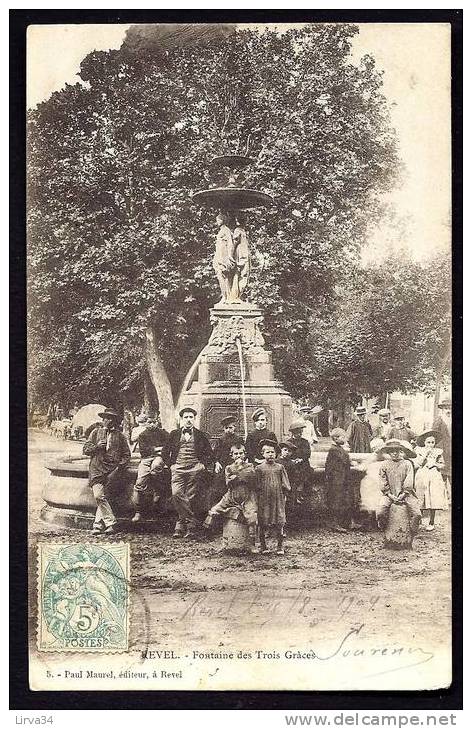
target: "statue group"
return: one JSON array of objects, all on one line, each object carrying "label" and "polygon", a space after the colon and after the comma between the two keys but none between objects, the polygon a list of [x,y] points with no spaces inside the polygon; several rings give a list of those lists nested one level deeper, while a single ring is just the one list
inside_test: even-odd
[{"label": "statue group", "polygon": [[219,229],[216,240],[216,247],[213,261],[213,265],[221,291],[221,299],[217,305],[228,304],[243,304],[242,296],[247,286],[250,269],[249,242],[245,226],[245,220],[242,213],[238,211],[233,215],[228,212],[219,212],[216,219]]}]

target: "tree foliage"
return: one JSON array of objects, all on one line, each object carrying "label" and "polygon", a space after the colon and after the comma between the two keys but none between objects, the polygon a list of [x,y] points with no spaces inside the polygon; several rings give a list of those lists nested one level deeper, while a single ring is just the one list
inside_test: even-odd
[{"label": "tree foliage", "polygon": [[214,155],[247,151],[257,160],[246,183],[272,194],[276,203],[271,210],[252,212],[248,220],[254,267],[249,297],[265,311],[266,337],[274,352],[277,372],[295,396],[307,395],[313,388],[312,370],[322,377],[312,323],[329,323],[336,314],[337,290],[356,263],[371,226],[382,214],[381,195],[394,185],[400,166],[379,72],[368,55],[356,66],[350,62],[350,43],[357,30],[351,25],[312,25],[284,33],[244,31],[225,37],[210,37],[206,45],[177,47],[158,54],[144,46],[137,52],[125,44],[120,50],[92,53],[83,60],[80,72],[83,83],[65,87],[30,113],[28,135],[29,175],[28,183],[30,375],[34,399],[120,399],[140,392],[146,375],[145,342],[149,326],[175,397],[187,370],[209,335],[208,308],[218,297],[211,259],[215,232],[214,213],[191,203],[191,192],[221,182],[208,165]]},{"label": "tree foliage", "polygon": [[335,289],[335,309],[330,321],[313,320],[308,345],[314,353],[307,376],[311,381],[312,390],[324,401],[345,400],[356,404],[361,396],[376,396],[398,390],[405,392],[421,390],[431,394],[439,383],[448,377],[450,363],[451,299],[450,272],[450,255],[443,251],[424,261],[415,261],[404,251],[398,251],[381,261],[365,267],[356,266],[348,280]]}]

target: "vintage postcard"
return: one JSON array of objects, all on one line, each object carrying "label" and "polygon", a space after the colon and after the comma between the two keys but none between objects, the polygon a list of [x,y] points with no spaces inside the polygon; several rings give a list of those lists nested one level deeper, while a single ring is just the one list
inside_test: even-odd
[{"label": "vintage postcard", "polygon": [[445,688],[451,684],[451,513],[457,506],[452,460],[451,303],[451,29],[448,23],[182,23],[29,25],[27,33],[27,134],[29,666],[34,691],[247,690],[408,691]]}]

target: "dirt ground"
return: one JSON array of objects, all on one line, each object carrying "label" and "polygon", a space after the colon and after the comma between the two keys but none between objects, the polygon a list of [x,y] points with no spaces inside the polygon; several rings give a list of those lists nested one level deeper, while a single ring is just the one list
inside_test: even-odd
[{"label": "dirt ground", "polygon": [[[152,666],[143,656],[153,650],[172,649],[179,660],[173,662],[172,672],[183,668],[183,675],[158,688],[432,688],[446,685],[449,680],[450,624],[450,516],[448,512],[439,513],[434,532],[420,531],[412,551],[394,552],[383,549],[382,535],[377,532],[337,534],[322,525],[288,530],[285,555],[232,555],[222,552],[220,534],[202,543],[172,540],[172,522],[163,523],[159,532],[92,537],[87,531],[57,529],[40,521],[41,489],[47,474],[44,463],[64,453],[78,454],[81,444],[59,441],[38,431],[31,431],[29,483],[31,563],[34,575],[36,541],[99,541],[103,544],[115,541],[128,541],[131,549],[133,608],[131,623],[129,665]],[[239,661],[210,658],[218,652],[242,651]],[[32,632],[36,618],[35,579],[31,579]],[[48,655],[48,667],[60,661],[55,655]],[[297,655],[310,651],[310,659]]]}]

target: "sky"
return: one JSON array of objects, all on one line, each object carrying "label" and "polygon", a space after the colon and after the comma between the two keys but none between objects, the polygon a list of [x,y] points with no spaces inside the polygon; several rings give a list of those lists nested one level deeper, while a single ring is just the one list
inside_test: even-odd
[{"label": "sky", "polygon": [[[450,187],[451,183],[450,160],[450,26],[446,24],[373,24],[360,24],[360,31],[353,41],[352,59],[355,64],[366,52],[373,56],[379,69],[383,70],[384,92],[390,105],[392,122],[398,133],[400,155],[405,167],[400,188],[385,195],[385,202],[391,205],[403,222],[401,228],[393,227],[383,220],[373,231],[371,241],[364,254],[365,260],[384,256],[387,252],[407,247],[417,259],[431,256],[435,251],[450,246]],[[68,83],[76,83],[81,60],[92,50],[107,50],[120,47],[129,25],[119,24],[72,25],[35,25],[28,28],[27,62],[27,106],[32,108]]]}]

